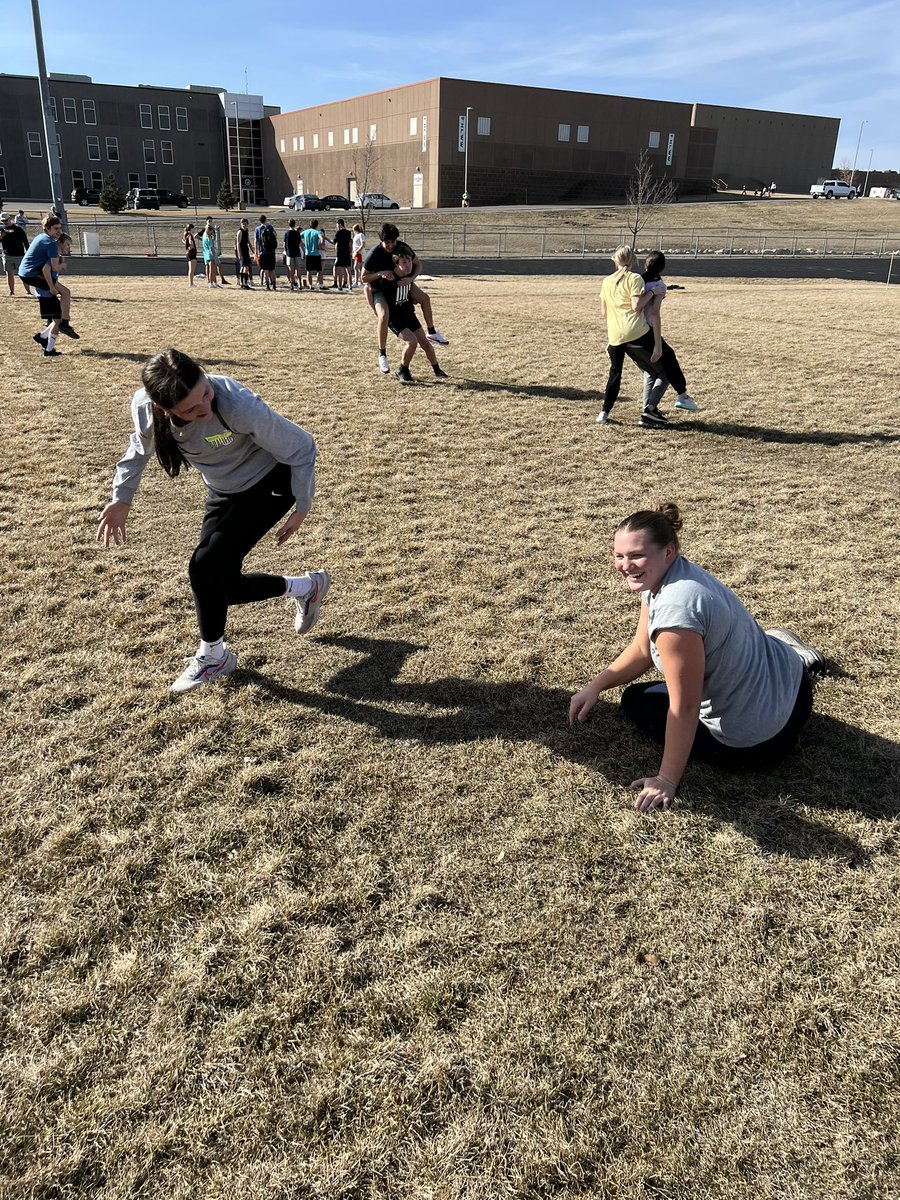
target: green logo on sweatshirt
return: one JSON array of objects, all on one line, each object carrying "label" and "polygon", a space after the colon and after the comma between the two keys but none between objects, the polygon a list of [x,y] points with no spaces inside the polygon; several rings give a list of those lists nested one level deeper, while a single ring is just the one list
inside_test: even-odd
[{"label": "green logo on sweatshirt", "polygon": [[219,434],[209,436],[204,439],[210,445],[217,447],[223,447],[229,445],[234,437],[233,431],[227,430]]}]

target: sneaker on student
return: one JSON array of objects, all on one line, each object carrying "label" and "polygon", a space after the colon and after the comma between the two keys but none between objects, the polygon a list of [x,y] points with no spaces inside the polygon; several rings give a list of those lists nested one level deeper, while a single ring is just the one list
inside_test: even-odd
[{"label": "sneaker on student", "polygon": [[169,688],[172,693],[180,693],[192,690],[232,674],[236,668],[236,657],[232,651],[226,647],[224,658],[218,659],[205,656],[195,655],[185,660],[188,666]]},{"label": "sneaker on student", "polygon": [[776,639],[790,646],[800,658],[808,671],[813,672],[825,670],[825,658],[819,651],[804,643],[791,631],[785,628],[777,627],[766,631],[767,635]]},{"label": "sneaker on student", "polygon": [[449,345],[449,340],[439,331],[435,329],[434,332],[427,333],[427,340],[432,343],[444,346]]},{"label": "sneaker on student", "polygon": [[47,337],[49,335],[39,332],[33,335],[33,340],[37,343],[43,347],[46,347]]},{"label": "sneaker on student", "polygon": [[687,392],[677,397],[674,404],[674,408],[693,412],[698,412],[698,405]]},{"label": "sneaker on student", "polygon": [[385,374],[390,374],[390,369],[389,362],[386,354],[382,353],[378,355],[378,365],[381,372]]},{"label": "sneaker on student", "polygon": [[219,288],[219,284],[215,283],[208,283],[208,288],[211,289],[217,289]]},{"label": "sneaker on student", "polygon": [[81,337],[71,326],[68,321],[62,321],[60,324],[60,330],[65,336],[77,340]]},{"label": "sneaker on student", "polygon": [[655,408],[648,408],[643,410],[639,423],[642,428],[664,428],[668,427],[668,421],[665,415]]},{"label": "sneaker on student", "polygon": [[596,423],[604,425],[609,423],[609,413],[602,409],[596,418]]},{"label": "sneaker on student", "polygon": [[408,367],[401,365],[396,369],[395,376],[401,383],[405,384],[414,382]]},{"label": "sneaker on student", "polygon": [[295,629],[298,634],[307,634],[318,621],[321,605],[330,588],[331,580],[327,570],[315,570],[305,574],[313,585],[311,591],[302,599],[294,600],[296,608],[295,623]]},{"label": "sneaker on student", "polygon": [[60,352],[54,348],[50,349],[44,348],[43,353],[43,357],[57,357],[61,356]]},{"label": "sneaker on student", "polygon": [[433,367],[433,373],[436,378],[448,378],[447,374],[438,364]]}]

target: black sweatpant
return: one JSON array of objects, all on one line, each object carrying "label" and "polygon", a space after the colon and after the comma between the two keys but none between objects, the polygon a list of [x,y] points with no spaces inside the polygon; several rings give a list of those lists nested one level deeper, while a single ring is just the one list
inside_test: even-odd
[{"label": "black sweatpant", "polygon": [[278,463],[261,481],[241,493],[225,494],[209,490],[198,544],[189,562],[189,574],[197,615],[201,640],[215,641],[224,636],[228,606],[279,597],[285,594],[285,576],[260,573],[242,573],[243,560],[268,531],[276,525],[294,505],[290,467]]},{"label": "black sweatpant", "polygon": [[654,346],[654,333],[649,329],[638,339],[619,345],[608,345],[607,350],[610,361],[610,367],[602,409],[609,414],[619,394],[623,366],[626,355],[632,359],[641,370],[649,374],[655,379],[665,374],[678,396],[687,390],[685,378],[674,352],[666,342],[662,340],[662,358],[655,363],[650,361]]},{"label": "black sweatpant", "polygon": [[[690,756],[691,759],[704,761],[723,769],[740,772],[765,770],[783,760],[794,747],[812,710],[812,687],[808,674],[804,669],[793,710],[783,728],[771,738],[754,746],[744,747],[731,747],[720,742],[699,721]],[[669,698],[666,683],[659,681],[633,684],[624,689],[621,699],[621,706],[625,714],[646,734],[656,742],[664,744],[669,706]]]}]

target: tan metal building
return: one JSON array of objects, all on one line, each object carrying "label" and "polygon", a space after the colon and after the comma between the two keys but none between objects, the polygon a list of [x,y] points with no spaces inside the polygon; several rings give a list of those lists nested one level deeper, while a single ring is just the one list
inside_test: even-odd
[{"label": "tan metal building", "polygon": [[[809,183],[831,169],[839,126],[837,119],[444,78],[438,78],[266,118],[261,129],[270,200],[298,191],[342,194],[354,200],[357,190],[386,192],[402,206],[425,207],[459,206],[466,187],[474,204],[594,203],[621,198],[638,154],[646,148],[658,173],[674,180],[682,195],[710,190],[714,178],[752,187],[775,181],[781,191],[807,191]],[[468,155],[463,121],[469,108]]]}]

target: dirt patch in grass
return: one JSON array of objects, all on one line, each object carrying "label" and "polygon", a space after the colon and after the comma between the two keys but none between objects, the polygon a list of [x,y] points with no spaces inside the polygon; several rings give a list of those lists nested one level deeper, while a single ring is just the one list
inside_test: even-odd
[{"label": "dirt patch in grass", "polygon": [[[402,387],[376,373],[373,325],[360,297],[191,292],[181,282],[73,278],[80,341],[50,363],[35,356],[33,301],[7,301],[1,350],[4,407],[2,688],[6,716],[0,936],[0,1188],[7,1197],[523,1198],[887,1197],[898,1167],[897,828],[898,406],[892,380],[898,296],[867,284],[693,281],[666,304],[665,326],[702,409],[663,435],[637,428],[639,377],[629,372],[610,427],[595,426],[605,355],[594,284],[568,279],[457,278],[430,282],[451,379]],[[830,658],[802,748],[777,774],[737,779],[690,767],[675,811],[658,820],[633,814],[625,785],[658,765],[658,753],[628,729],[611,695],[577,735],[564,726],[567,698],[630,637],[637,613],[609,570],[610,529],[623,514],[667,496],[685,509],[685,552],[735,588],[762,623],[792,625]],[[175,701],[165,691],[196,639],[185,570],[203,503],[196,474],[175,482],[148,468],[124,549],[106,554],[91,535],[128,432],[128,401],[144,356],[171,342],[246,383],[314,433],[320,448],[317,507],[294,543],[262,546],[250,561],[276,571],[327,565],[335,582],[318,631],[301,641],[278,602],[233,609],[228,632],[240,669],[229,683]]]}]

